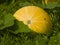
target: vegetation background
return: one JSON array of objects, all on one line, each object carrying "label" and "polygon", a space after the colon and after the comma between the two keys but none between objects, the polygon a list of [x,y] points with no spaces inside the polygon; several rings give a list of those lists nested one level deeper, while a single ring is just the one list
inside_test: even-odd
[{"label": "vegetation background", "polygon": [[[0,0],[0,45],[60,45],[60,3],[58,2],[51,2],[46,4],[45,1],[46,0]],[[52,31],[48,34],[38,34],[30,31],[30,30],[27,26],[22,23],[24,22],[18,22],[18,21],[14,19],[13,14],[20,8],[24,7],[25,6],[30,6],[28,5],[32,5],[40,7],[44,9],[51,17],[53,25],[52,27]]]}]

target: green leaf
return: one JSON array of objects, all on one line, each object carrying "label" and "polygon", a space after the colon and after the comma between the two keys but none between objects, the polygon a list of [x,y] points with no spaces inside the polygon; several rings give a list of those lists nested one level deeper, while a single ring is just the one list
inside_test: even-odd
[{"label": "green leaf", "polygon": [[14,20],[13,16],[9,13],[10,14],[2,15],[3,16],[0,15],[1,16],[0,21],[0,30],[4,29],[4,28],[12,26],[14,24]]},{"label": "green leaf", "polygon": [[5,18],[4,21],[5,21],[4,24],[6,27],[9,27],[13,25],[14,24],[14,20],[12,15],[11,14],[7,14],[4,18]]},{"label": "green leaf", "polygon": [[56,7],[60,7],[60,3],[56,2],[51,2],[47,4],[46,3],[46,8],[52,9]]},{"label": "green leaf", "polygon": [[16,34],[18,33],[25,32],[31,32],[31,29],[26,25],[22,22],[20,21],[15,20],[14,26],[10,27],[10,30],[9,31]]},{"label": "green leaf", "polygon": [[49,41],[48,45],[60,45],[60,32],[57,32],[55,35],[51,36]]},{"label": "green leaf", "polygon": [[52,9],[56,7],[60,7],[60,3],[56,2],[51,2],[47,4],[44,3],[37,5],[40,6],[41,8]]}]

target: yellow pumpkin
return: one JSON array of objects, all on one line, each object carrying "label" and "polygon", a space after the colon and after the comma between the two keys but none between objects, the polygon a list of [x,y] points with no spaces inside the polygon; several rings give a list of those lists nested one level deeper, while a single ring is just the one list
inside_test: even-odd
[{"label": "yellow pumpkin", "polygon": [[44,34],[48,32],[50,29],[52,25],[50,16],[46,13],[48,12],[45,12],[42,8],[35,6],[27,6],[22,8],[18,10],[17,10],[13,16],[19,21],[21,21],[26,25],[33,31],[39,33],[44,33]]},{"label": "yellow pumpkin", "polygon": [[60,4],[60,0],[45,0],[45,2],[46,4],[52,2],[59,2]]}]

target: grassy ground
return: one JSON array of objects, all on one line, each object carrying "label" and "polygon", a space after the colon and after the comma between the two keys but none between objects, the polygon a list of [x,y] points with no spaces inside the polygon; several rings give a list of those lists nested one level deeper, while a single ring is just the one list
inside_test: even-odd
[{"label": "grassy ground", "polygon": [[[60,4],[59,5],[58,4],[56,4],[56,2],[51,4],[47,5],[46,4],[42,3],[42,1],[41,0],[9,0],[9,1],[8,0],[2,0],[0,1],[0,45],[60,45],[60,7],[59,6]],[[13,15],[16,10],[18,10],[20,8],[25,6],[28,6],[28,5],[35,5],[35,6],[38,6],[44,9],[47,13],[50,14],[52,20],[52,23],[53,23],[52,31],[48,34],[45,35],[45,34],[37,34],[37,33],[33,33],[33,32],[24,32],[23,34],[21,31],[20,33],[17,33],[18,34],[11,32],[13,30],[14,31],[18,26],[17,27],[15,22],[11,15],[11,17],[9,16],[9,18],[6,18],[7,17],[7,15],[10,15],[10,14]],[[9,19],[11,19],[10,21]],[[8,19],[9,21],[7,21]],[[13,26],[13,29],[12,29]],[[10,22],[11,21],[11,22]]]}]

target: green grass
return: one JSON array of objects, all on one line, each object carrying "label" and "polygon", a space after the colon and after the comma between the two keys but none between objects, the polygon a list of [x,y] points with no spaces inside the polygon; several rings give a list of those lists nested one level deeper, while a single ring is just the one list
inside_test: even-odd
[{"label": "green grass", "polygon": [[[32,0],[30,1],[30,0],[10,0],[9,2],[8,0],[2,0],[0,1],[0,45],[60,45],[60,4],[55,2],[54,3],[47,4],[48,5],[44,4],[42,2],[41,0]],[[30,32],[28,31],[26,32],[26,31],[24,32],[19,31],[20,30],[21,26],[24,27],[25,26],[26,28],[22,28],[21,30],[25,31],[24,30],[31,30],[25,25],[23,23],[20,23],[18,21],[16,22],[16,20],[13,17],[12,15],[20,8],[24,7],[24,6],[35,5],[35,6],[38,6],[44,9],[51,16],[51,19],[52,19],[52,24],[53,24],[52,31],[49,34],[38,34],[33,32]],[[21,24],[21,26],[19,24]],[[16,30],[18,30],[17,32]],[[18,23],[17,23],[18,22]],[[23,25],[23,26],[22,25]],[[27,29],[28,28],[28,29]],[[15,31],[16,31],[16,32]]]}]

